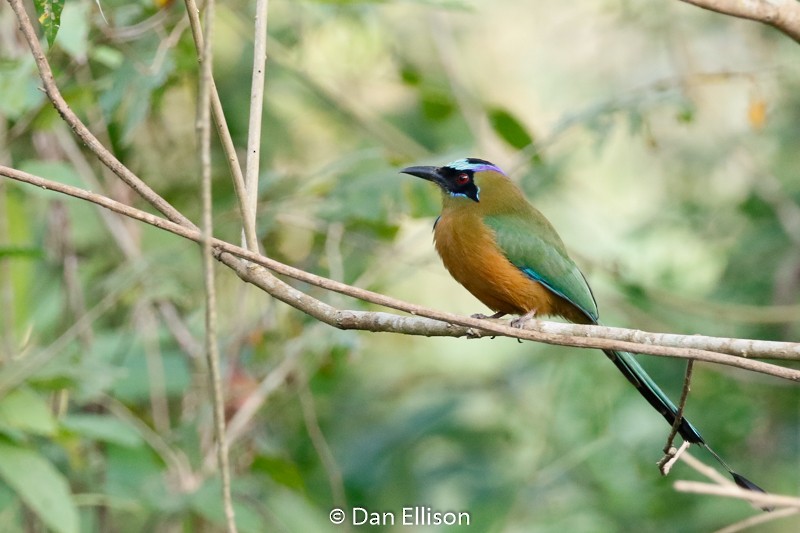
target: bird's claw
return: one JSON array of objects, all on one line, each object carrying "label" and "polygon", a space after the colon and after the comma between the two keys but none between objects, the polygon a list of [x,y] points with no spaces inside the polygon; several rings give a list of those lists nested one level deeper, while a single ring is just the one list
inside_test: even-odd
[{"label": "bird's claw", "polygon": [[491,315],[486,315],[482,313],[477,313],[470,315],[472,319],[473,318],[481,320],[488,319],[496,319],[500,318],[506,314],[507,313],[498,312]]},{"label": "bird's claw", "polygon": [[514,328],[522,329],[525,325],[528,322],[536,316],[537,310],[534,309],[528,312],[523,315],[513,319],[510,322],[510,326]]}]

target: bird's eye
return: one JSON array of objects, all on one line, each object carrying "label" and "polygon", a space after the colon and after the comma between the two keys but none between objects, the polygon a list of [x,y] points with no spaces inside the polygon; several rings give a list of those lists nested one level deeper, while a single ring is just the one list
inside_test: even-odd
[{"label": "bird's eye", "polygon": [[457,175],[455,182],[456,184],[461,186],[466,184],[469,182],[469,178],[468,174],[464,173]]}]

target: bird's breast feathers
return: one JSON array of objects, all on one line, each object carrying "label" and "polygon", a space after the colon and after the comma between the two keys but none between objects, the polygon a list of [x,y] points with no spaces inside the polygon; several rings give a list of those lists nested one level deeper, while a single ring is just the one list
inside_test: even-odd
[{"label": "bird's breast feathers", "polygon": [[445,266],[452,276],[478,299],[493,310],[509,314],[523,314],[535,309],[540,315],[561,314],[557,309],[559,299],[541,284],[531,279],[509,261],[498,247],[494,233],[479,217],[445,212],[437,221],[434,232],[435,246]]}]

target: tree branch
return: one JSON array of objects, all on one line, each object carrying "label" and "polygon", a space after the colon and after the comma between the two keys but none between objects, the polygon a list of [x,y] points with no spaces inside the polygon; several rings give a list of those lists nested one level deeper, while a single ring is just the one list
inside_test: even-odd
[{"label": "tree branch", "polygon": [[215,7],[215,0],[207,0],[205,10],[205,41],[199,56],[201,64],[198,95],[197,125],[200,168],[201,174],[202,232],[201,236],[203,273],[205,292],[205,347],[213,412],[214,432],[216,443],[217,461],[221,476],[223,505],[228,533],[236,533],[237,529],[231,493],[231,478],[225,429],[225,411],[217,333],[218,327],[212,244],[213,227],[212,204],[211,113],[211,88],[214,84],[212,71],[213,59],[212,49]]},{"label": "tree branch", "polygon": [[[268,0],[257,0],[254,31],[253,64],[251,86],[245,181],[245,185],[247,193],[246,207],[249,211],[253,221],[256,217],[258,201],[259,166],[261,153],[261,129],[263,110],[266,57],[268,5]],[[258,253],[257,240],[255,248],[248,242],[247,248]],[[245,232],[252,231],[255,236],[255,227],[250,228],[243,228]]]},{"label": "tree branch", "polygon": [[[643,332],[598,326],[566,325],[571,334],[559,334],[550,332],[563,325],[551,322],[534,321],[525,329],[514,328],[499,322],[477,319],[430,309],[306,272],[218,239],[212,239],[217,259],[234,270],[240,278],[261,288],[267,293],[325,323],[341,329],[351,329],[431,336],[467,336],[498,335],[551,344],[603,349],[614,349],[645,354],[692,359],[723,364],[800,382],[800,371],[771,364],[699,348],[656,345],[655,340],[663,335],[651,335]],[[200,232],[85,190],[55,182],[8,167],[0,166],[0,175],[89,201],[196,242],[202,241]],[[406,317],[388,313],[338,309],[312,297],[278,279],[265,269],[329,290],[382,306],[406,312],[416,316]],[[800,347],[797,343],[775,343],[776,348],[785,353],[797,353]],[[757,342],[737,339],[717,339],[719,345],[731,347],[741,341],[745,345]],[[621,331],[626,337],[638,337],[638,342],[614,339],[611,330]],[[671,335],[672,339],[688,344],[692,336]],[[240,258],[265,268],[256,268],[237,259]]]},{"label": "tree branch", "polygon": [[757,21],[772,26],[785,34],[796,42],[800,43],[800,3],[795,0],[680,0],[680,1],[708,10],[727,15]]}]

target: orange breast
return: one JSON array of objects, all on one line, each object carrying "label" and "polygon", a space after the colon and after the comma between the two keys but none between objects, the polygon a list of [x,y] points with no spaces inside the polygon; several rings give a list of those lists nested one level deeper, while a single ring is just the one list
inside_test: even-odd
[{"label": "orange breast", "polygon": [[497,247],[491,230],[483,223],[479,217],[445,212],[439,219],[434,232],[435,246],[445,266],[452,276],[478,299],[492,310],[509,314],[524,314],[535,309],[538,315],[562,314],[560,309],[566,302],[539,283],[532,280],[507,260]]}]

